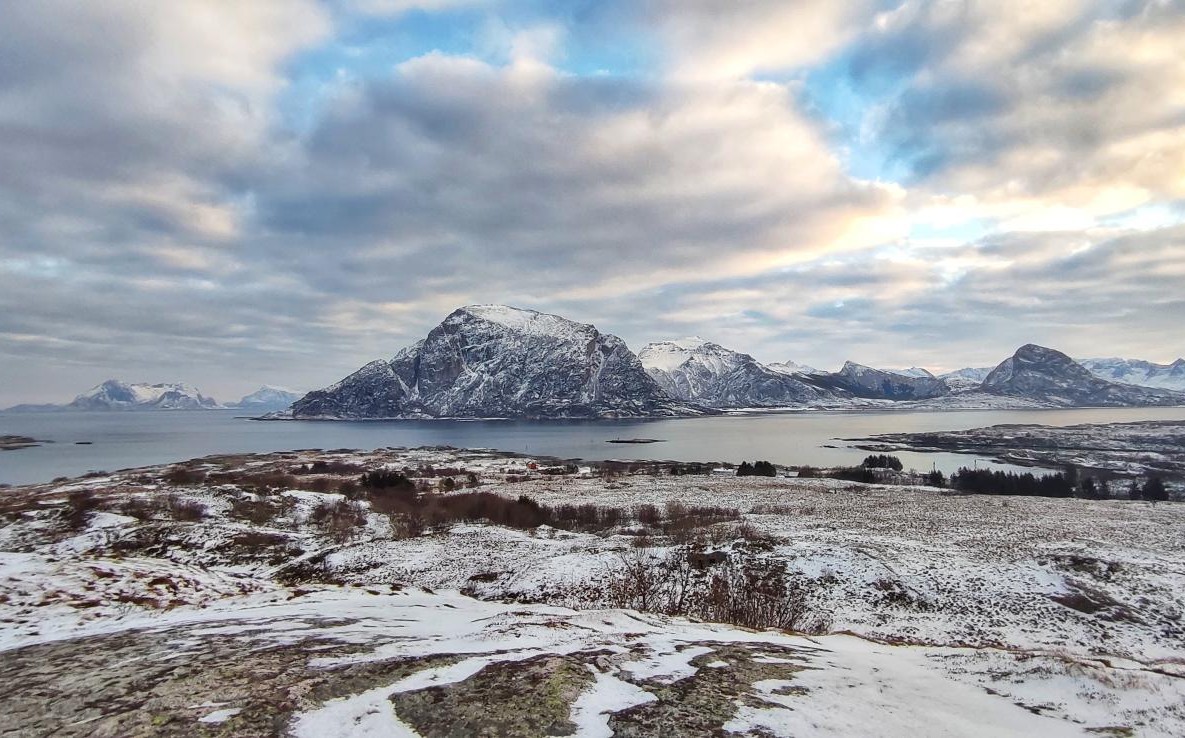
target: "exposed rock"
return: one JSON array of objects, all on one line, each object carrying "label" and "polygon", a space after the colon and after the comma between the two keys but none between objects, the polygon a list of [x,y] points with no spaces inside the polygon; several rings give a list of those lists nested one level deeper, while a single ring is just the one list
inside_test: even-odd
[{"label": "exposed rock", "polygon": [[649,375],[668,393],[680,399],[719,408],[800,406],[835,399],[836,394],[805,382],[794,374],[774,370],[759,363],[752,357],[698,337],[649,344],[640,351],[638,356]]},{"label": "exposed rock", "polygon": [[980,390],[988,393],[1028,398],[1059,406],[1113,406],[1176,405],[1185,404],[1185,394],[1111,382],[1099,378],[1065,354],[1050,348],[1027,344],[995,368],[984,380]]},{"label": "exposed rock", "polygon": [[950,394],[950,388],[940,379],[930,376],[907,376],[876,369],[847,361],[839,372],[812,376],[809,380],[823,387],[850,393],[855,396],[868,399],[917,400],[939,397]]},{"label": "exposed rock", "polygon": [[498,417],[551,418],[656,417],[701,414],[706,410],[672,399],[647,375],[636,357],[619,337],[600,333],[594,326],[577,323],[557,316],[497,305],[478,305],[455,310],[423,340],[401,351],[390,361],[374,361],[330,388],[312,392],[291,406],[293,418],[489,418]]}]

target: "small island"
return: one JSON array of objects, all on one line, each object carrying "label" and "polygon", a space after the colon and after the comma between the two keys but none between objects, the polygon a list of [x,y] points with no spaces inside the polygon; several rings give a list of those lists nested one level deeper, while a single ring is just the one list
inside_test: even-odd
[{"label": "small island", "polygon": [[665,439],[639,438],[632,438],[630,439],[611,439],[606,441],[607,443],[624,444],[646,444],[663,442]]},{"label": "small island", "polygon": [[7,451],[39,446],[44,443],[48,443],[49,441],[38,440],[31,437],[16,435],[0,435],[0,450]]}]

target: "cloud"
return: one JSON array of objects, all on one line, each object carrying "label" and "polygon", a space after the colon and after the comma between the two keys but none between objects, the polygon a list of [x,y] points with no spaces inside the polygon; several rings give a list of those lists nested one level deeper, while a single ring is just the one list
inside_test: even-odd
[{"label": "cloud", "polygon": [[[310,138],[301,158],[262,187],[256,204],[263,228],[288,243],[301,238],[308,249],[333,248],[361,296],[377,296],[388,287],[388,275],[438,276],[437,288],[461,293],[478,286],[497,291],[529,282],[540,297],[559,293],[605,299],[649,290],[648,282],[693,282],[758,272],[888,237],[884,228],[870,233],[865,221],[891,221],[896,190],[846,177],[808,120],[799,115],[791,89],[770,83],[738,82],[658,86],[629,80],[571,77],[537,64],[496,67],[470,59],[431,54],[402,64],[391,78],[348,90]],[[318,267],[311,280],[342,280],[341,270],[327,274]]]},{"label": "cloud", "polygon": [[911,165],[916,185],[946,193],[973,193],[983,202],[1006,203],[1027,200],[1040,207],[1076,208],[1082,217],[1096,217],[1164,199],[1185,198],[1185,56],[1180,53],[1180,39],[1185,33],[1185,8],[1180,3],[1160,2],[1111,3],[1062,0],[1054,3],[908,3],[863,36],[851,60],[850,76],[859,86],[861,71],[904,58],[917,59],[896,91],[868,109],[865,132],[871,145],[887,148]]},{"label": "cloud", "polygon": [[519,3],[521,2],[309,2],[37,3],[8,8],[0,49],[0,399],[0,403],[62,398],[105,377],[192,381],[220,397],[234,397],[263,382],[318,387],[419,337],[458,304],[500,301],[565,314],[620,334],[635,348],[650,340],[695,332],[761,358],[837,366],[844,360],[938,368],[992,363],[1029,340],[1071,351],[1173,359],[1185,264],[1185,116],[1182,6],[1169,2],[780,2]]}]

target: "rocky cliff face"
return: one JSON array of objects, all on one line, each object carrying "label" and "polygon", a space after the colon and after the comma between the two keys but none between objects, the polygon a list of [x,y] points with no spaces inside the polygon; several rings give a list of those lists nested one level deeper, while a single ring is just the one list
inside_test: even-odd
[{"label": "rocky cliff face", "polygon": [[932,376],[908,376],[876,369],[847,361],[839,372],[811,376],[810,381],[817,382],[820,386],[847,392],[856,397],[872,399],[905,400],[917,400],[935,398],[950,394],[950,389],[943,381]]},{"label": "rocky cliff face", "polygon": [[649,375],[668,393],[680,399],[719,408],[803,406],[836,398],[834,394],[804,382],[793,374],[775,370],[759,363],[751,356],[727,349],[715,343],[697,337],[649,344],[639,352],[638,356]]},{"label": "rocky cliff face", "polygon": [[943,380],[953,392],[959,392],[977,390],[994,367],[969,367],[942,374],[939,378]]},{"label": "rocky cliff face", "polygon": [[659,387],[620,338],[562,317],[497,305],[476,305],[455,310],[423,340],[397,354],[391,361],[374,361],[331,387],[310,393],[291,406],[294,418],[468,418],[491,417],[554,418],[649,417],[702,414],[704,410],[676,400]]},{"label": "rocky cliff face", "polygon": [[984,380],[980,390],[988,393],[1028,398],[1060,406],[1124,406],[1185,404],[1185,394],[1112,382],[1099,378],[1065,354],[1049,348],[1028,344],[997,366]]}]

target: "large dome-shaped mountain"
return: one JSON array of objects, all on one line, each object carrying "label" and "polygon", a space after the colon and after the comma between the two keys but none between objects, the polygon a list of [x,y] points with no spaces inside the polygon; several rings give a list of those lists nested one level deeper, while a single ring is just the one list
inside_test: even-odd
[{"label": "large dome-shaped mountain", "polygon": [[719,408],[800,406],[835,399],[835,394],[806,383],[792,374],[775,370],[761,364],[749,355],[730,350],[712,342],[697,337],[651,343],[637,354],[648,374],[668,393],[680,399]]},{"label": "large dome-shaped mountain", "polygon": [[980,389],[986,393],[1027,398],[1061,406],[1121,406],[1144,405],[1177,405],[1185,403],[1185,394],[1112,382],[1100,378],[1065,354],[1052,349],[1028,343],[995,368],[985,379]]},{"label": "large dome-shaped mountain", "polygon": [[659,387],[620,338],[558,316],[498,305],[474,305],[455,310],[423,340],[398,353],[391,361],[375,361],[334,385],[308,394],[292,405],[291,414],[297,418],[458,418],[503,417],[540,418],[651,417],[702,414],[705,410],[674,399]]}]

